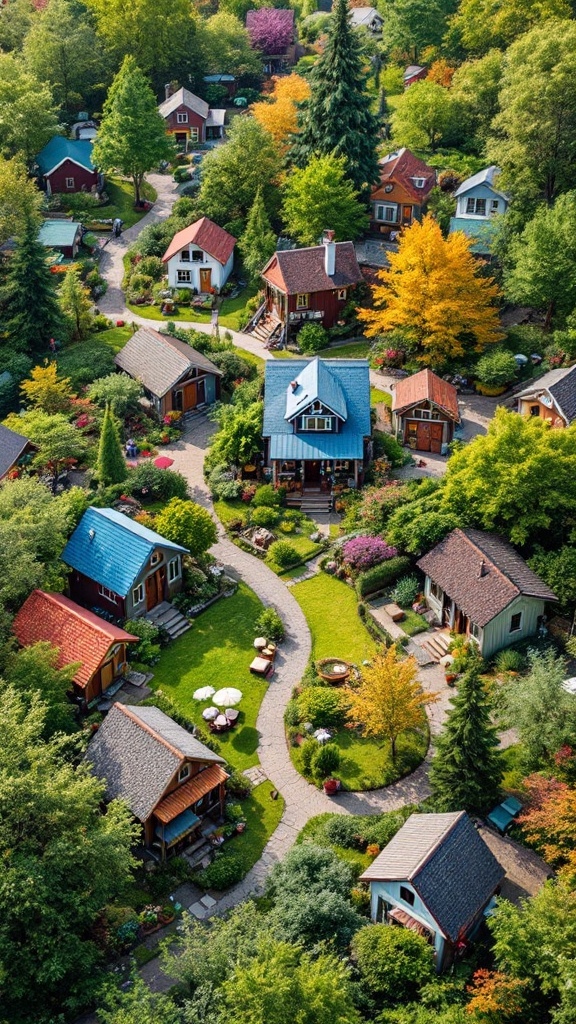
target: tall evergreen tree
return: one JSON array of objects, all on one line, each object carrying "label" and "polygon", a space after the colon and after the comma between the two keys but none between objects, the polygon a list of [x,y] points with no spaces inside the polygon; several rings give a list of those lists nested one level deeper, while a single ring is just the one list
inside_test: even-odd
[{"label": "tall evergreen tree", "polygon": [[259,188],[249,214],[245,230],[239,242],[239,248],[241,252],[245,269],[253,281],[258,280],[261,271],[276,249],[276,236],[272,229],[265,206],[261,188]]},{"label": "tall evergreen tree", "polygon": [[372,184],[378,180],[376,149],[379,121],[370,111],[370,100],[365,91],[366,78],[362,69],[361,43],[350,25],[347,0],[336,0],[324,51],[310,72],[311,98],[302,105],[299,118],[300,133],[294,141],[291,155],[297,166],[304,167],[313,155],[332,155],[345,157],[347,175],[361,194],[367,198]]},{"label": "tall evergreen tree", "polygon": [[430,772],[430,779],[433,797],[439,809],[447,811],[464,809],[472,813],[481,813],[498,801],[503,768],[496,730],[490,722],[490,707],[480,675],[479,665],[476,661],[463,675],[457,694],[451,701],[452,706],[443,730],[438,738]]},{"label": "tall evergreen tree", "polygon": [[105,411],[101,430],[97,464],[97,473],[99,482],[102,487],[117,483],[121,483],[127,476],[127,469],[113,415],[108,404]]},{"label": "tall evergreen tree", "polygon": [[57,337],[63,326],[63,318],[56,295],[55,280],[46,263],[46,250],[37,240],[38,226],[36,220],[31,218],[17,237],[17,247],[8,262],[8,267],[0,293],[0,319],[6,332],[6,341],[11,351],[21,351],[30,354],[48,354],[50,338]]}]

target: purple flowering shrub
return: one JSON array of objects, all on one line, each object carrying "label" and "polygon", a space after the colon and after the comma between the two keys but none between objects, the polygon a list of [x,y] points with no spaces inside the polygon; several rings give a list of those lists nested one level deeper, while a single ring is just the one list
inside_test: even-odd
[{"label": "purple flowering shrub", "polygon": [[248,12],[246,23],[252,47],[266,54],[276,55],[284,53],[288,46],[292,43],[294,34],[294,11],[290,10],[271,8],[262,8]]},{"label": "purple flowering shrub", "polygon": [[380,537],[364,536],[358,536],[343,544],[343,558],[350,569],[357,571],[363,571],[394,557],[397,555],[397,549],[387,544]]}]

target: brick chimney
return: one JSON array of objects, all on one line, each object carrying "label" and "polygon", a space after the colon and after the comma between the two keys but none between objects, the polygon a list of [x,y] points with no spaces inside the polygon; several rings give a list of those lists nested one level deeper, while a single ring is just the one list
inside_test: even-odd
[{"label": "brick chimney", "polygon": [[323,243],[325,252],[324,257],[324,265],[327,276],[333,277],[335,273],[336,242],[335,244],[334,240],[335,231],[331,230],[325,230],[323,234]]},{"label": "brick chimney", "polygon": [[165,93],[165,101],[169,99],[173,95],[177,88],[177,83],[173,82],[169,82],[164,85]]}]

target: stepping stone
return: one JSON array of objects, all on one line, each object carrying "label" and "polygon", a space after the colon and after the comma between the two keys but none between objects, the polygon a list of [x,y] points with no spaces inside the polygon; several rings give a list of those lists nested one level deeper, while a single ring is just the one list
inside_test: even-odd
[{"label": "stepping stone", "polygon": [[402,621],[405,617],[405,612],[395,603],[391,603],[384,606],[383,610],[389,615],[393,622],[397,622]]},{"label": "stepping stone", "polygon": [[208,894],[207,894],[200,898],[200,902],[201,904],[209,910],[217,904],[217,900],[216,900]]},{"label": "stepping stone", "polygon": [[203,906],[201,902],[196,902],[188,908],[190,913],[198,919],[202,920],[206,917],[207,913],[207,908]]}]

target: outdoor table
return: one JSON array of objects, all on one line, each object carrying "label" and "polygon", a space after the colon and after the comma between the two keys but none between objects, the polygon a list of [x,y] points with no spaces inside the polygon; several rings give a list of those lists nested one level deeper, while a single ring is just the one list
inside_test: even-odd
[{"label": "outdoor table", "polygon": [[225,710],[225,716],[228,722],[231,726],[235,724],[239,716],[239,711],[235,709],[229,709],[231,708]]}]

